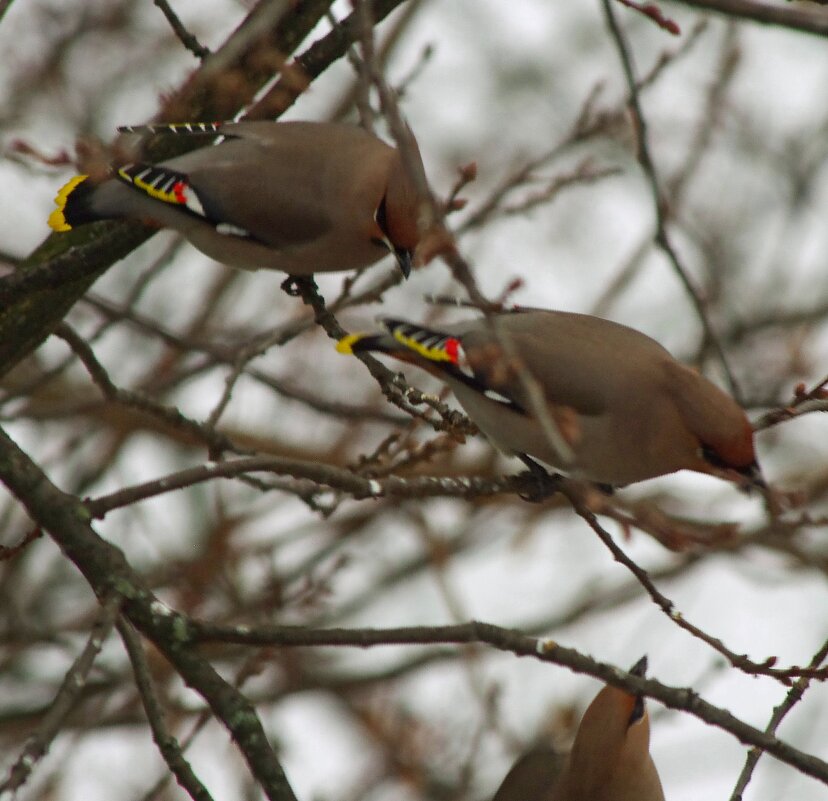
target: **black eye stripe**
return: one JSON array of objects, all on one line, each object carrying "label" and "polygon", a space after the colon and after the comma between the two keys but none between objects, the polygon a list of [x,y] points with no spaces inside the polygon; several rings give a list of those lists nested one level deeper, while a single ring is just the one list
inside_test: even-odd
[{"label": "black eye stripe", "polygon": [[386,237],[389,236],[387,214],[387,197],[384,195],[375,213],[375,219],[380,229]]},{"label": "black eye stripe", "polygon": [[701,449],[704,460],[715,467],[726,468],[731,467],[725,461],[712,447],[702,444]]}]

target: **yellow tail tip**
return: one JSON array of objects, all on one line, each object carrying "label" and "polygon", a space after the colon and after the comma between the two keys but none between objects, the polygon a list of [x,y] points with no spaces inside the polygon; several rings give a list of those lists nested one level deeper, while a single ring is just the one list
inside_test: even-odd
[{"label": "yellow tail tip", "polygon": [[337,352],[348,355],[353,354],[353,345],[359,340],[361,339],[366,335],[359,333],[350,334],[340,339],[337,343],[336,348]]},{"label": "yellow tail tip", "polygon": [[73,178],[60,189],[55,198],[57,208],[49,215],[48,224],[54,231],[61,232],[72,230],[72,226],[67,221],[65,217],[64,212],[69,195],[73,192],[80,183],[87,179],[88,175],[78,175]]}]

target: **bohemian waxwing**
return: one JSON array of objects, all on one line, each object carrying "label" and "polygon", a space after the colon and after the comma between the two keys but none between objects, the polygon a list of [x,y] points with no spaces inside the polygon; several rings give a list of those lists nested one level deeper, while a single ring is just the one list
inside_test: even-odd
[{"label": "bohemian waxwing", "polygon": [[[658,774],[649,752],[649,720],[643,697],[607,685],[598,694],[587,709],[581,722],[571,751],[561,767],[559,757],[552,751],[548,752],[549,762],[543,765],[541,751],[519,760],[503,781],[492,801],[664,801],[665,797]],[[645,674],[647,661],[644,656],[629,672],[640,677]]]},{"label": "bohemian waxwing", "polygon": [[418,193],[406,172],[399,152],[373,135],[352,125],[314,122],[241,122],[146,126],[118,129],[128,133],[172,133],[180,135],[223,136],[223,140],[158,164],[137,163],[118,168],[111,178],[95,185],[87,176],[76,176],[61,189],[56,198],[57,207],[48,223],[57,232],[97,220],[124,217],[176,229],[201,251],[220,262],[243,269],[269,268],[295,275],[360,268],[374,263],[391,250],[407,278],[418,241]]},{"label": "bohemian waxwing", "polygon": [[[336,347],[341,353],[380,351],[417,365],[444,379],[479,429],[498,447],[538,470],[533,457],[575,476],[617,487],[684,469],[715,475],[745,486],[764,486],[755,457],[752,428],[745,414],[734,400],[697,372],[679,363],[658,342],[628,327],[593,316],[536,309],[520,309],[454,325],[435,331],[397,319],[382,320],[387,333],[348,335]],[[548,417],[544,428],[526,391],[526,372],[541,391]],[[550,420],[568,453],[565,457],[547,432]]]}]

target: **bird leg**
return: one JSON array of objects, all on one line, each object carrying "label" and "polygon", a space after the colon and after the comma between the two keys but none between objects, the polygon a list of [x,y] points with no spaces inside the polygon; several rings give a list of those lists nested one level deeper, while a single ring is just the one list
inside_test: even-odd
[{"label": "bird leg", "polygon": [[534,479],[536,486],[525,493],[520,493],[519,497],[523,500],[535,503],[543,501],[558,491],[563,476],[557,473],[551,474],[540,464],[525,453],[519,453],[515,455],[526,465],[528,475]]},{"label": "bird leg", "polygon": [[281,288],[289,297],[299,297],[302,293],[300,284],[305,278],[301,276],[297,276],[290,275],[281,283]]}]

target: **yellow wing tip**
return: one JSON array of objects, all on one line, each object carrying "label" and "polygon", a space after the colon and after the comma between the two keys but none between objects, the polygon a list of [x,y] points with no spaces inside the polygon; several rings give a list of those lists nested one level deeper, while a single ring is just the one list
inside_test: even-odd
[{"label": "yellow wing tip", "polygon": [[358,340],[362,339],[365,335],[360,333],[356,333],[347,335],[339,340],[336,345],[336,351],[342,354],[349,355],[353,354],[353,346]]},{"label": "yellow wing tip", "polygon": [[47,221],[50,228],[56,232],[64,232],[72,230],[72,227],[66,221],[62,209],[55,209],[49,216]]},{"label": "yellow wing tip", "polygon": [[87,179],[88,175],[77,175],[65,184],[58,192],[54,200],[58,207],[49,215],[48,224],[55,232],[64,232],[72,230],[72,226],[67,221],[64,213],[68,198],[78,185]]}]

